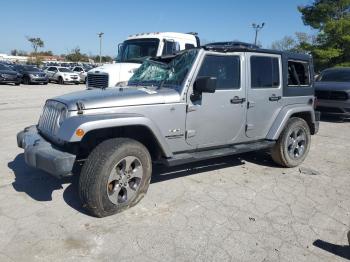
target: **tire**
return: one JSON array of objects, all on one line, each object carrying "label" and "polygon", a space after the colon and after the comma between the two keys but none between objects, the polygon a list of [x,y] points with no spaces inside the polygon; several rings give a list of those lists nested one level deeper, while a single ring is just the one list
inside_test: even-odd
[{"label": "tire", "polygon": [[83,207],[87,209],[89,213],[97,217],[103,217],[112,215],[120,212],[137,204],[147,192],[151,178],[152,168],[151,156],[145,146],[137,141],[126,138],[116,138],[107,140],[98,145],[90,154],[83,166],[79,180],[79,194]]},{"label": "tire", "polygon": [[23,80],[23,84],[28,85],[30,84],[30,81],[29,77],[24,77]]},{"label": "tire", "polygon": [[311,138],[310,129],[306,121],[300,118],[292,118],[288,120],[287,124],[281,134],[273,148],[272,147],[271,155],[274,162],[284,167],[295,167],[301,164],[305,159],[309,151],[311,142]]},{"label": "tire", "polygon": [[58,80],[58,84],[62,85],[66,84],[65,83],[62,77],[59,77]]},{"label": "tire", "polygon": [[20,84],[20,82],[14,84],[17,86],[21,85]]}]

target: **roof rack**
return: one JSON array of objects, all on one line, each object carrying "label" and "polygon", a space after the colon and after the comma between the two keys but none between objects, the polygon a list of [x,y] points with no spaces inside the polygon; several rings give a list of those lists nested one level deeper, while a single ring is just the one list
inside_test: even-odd
[{"label": "roof rack", "polygon": [[207,44],[203,46],[204,49],[209,50],[224,52],[236,51],[239,50],[239,51],[244,50],[254,50],[259,49],[259,46],[258,46],[254,44],[241,42],[235,41],[229,41],[225,42],[216,42]]}]

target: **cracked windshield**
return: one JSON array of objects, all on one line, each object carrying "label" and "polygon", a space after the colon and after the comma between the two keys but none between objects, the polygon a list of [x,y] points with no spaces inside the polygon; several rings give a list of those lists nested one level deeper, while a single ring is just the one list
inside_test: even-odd
[{"label": "cracked windshield", "polygon": [[164,87],[168,87],[176,89],[179,93],[182,84],[196,57],[199,50],[194,49],[185,52],[177,56],[172,60],[168,63],[166,63],[150,60],[146,60],[130,79],[128,85],[131,86],[154,86],[158,88]]}]

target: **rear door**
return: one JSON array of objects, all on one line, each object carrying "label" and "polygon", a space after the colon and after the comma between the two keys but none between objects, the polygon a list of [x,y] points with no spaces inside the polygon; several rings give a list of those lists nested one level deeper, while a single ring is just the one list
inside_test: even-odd
[{"label": "rear door", "polygon": [[259,139],[265,138],[270,128],[282,106],[282,64],[280,55],[256,53],[247,53],[247,71],[249,75],[248,80],[249,85],[247,93],[248,102],[247,107],[247,115],[246,136],[250,138]]},{"label": "rear door", "polygon": [[217,87],[215,93],[203,93],[201,97],[195,101],[188,100],[188,107],[186,121],[186,140],[188,144],[196,148],[200,148],[212,146],[217,146],[236,143],[244,131],[246,106],[245,79],[245,73],[242,69],[244,55],[241,53],[225,55],[207,53],[203,58],[196,77],[215,77],[217,80]]}]

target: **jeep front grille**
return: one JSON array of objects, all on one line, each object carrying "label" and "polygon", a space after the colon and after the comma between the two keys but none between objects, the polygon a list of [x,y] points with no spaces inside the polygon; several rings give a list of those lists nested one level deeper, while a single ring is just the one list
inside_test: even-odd
[{"label": "jeep front grille", "polygon": [[50,135],[54,135],[58,129],[59,125],[59,119],[62,111],[65,107],[65,105],[59,102],[51,100],[48,100],[45,105],[41,116],[39,120],[38,127],[39,130],[45,134]]},{"label": "jeep front grille", "polygon": [[320,91],[316,90],[315,92],[315,96],[319,99],[332,100],[345,101],[349,99],[348,95],[346,92],[340,91]]},{"label": "jeep front grille", "polygon": [[87,76],[87,82],[88,88],[107,88],[108,86],[109,78],[108,74],[99,74],[89,73]]}]

